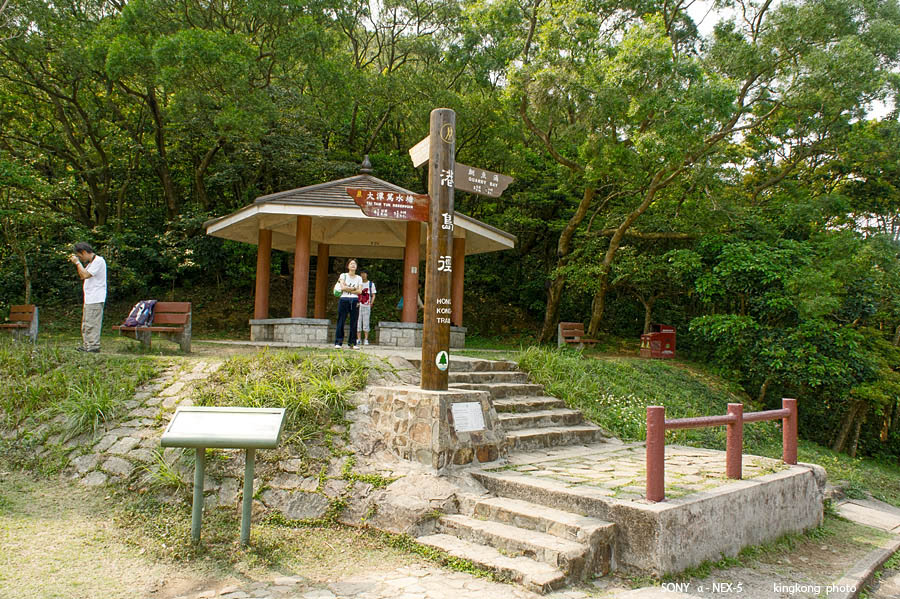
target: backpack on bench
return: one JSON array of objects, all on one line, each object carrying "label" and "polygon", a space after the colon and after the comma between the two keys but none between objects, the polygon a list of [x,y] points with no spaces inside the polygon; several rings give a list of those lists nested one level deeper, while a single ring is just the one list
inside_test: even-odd
[{"label": "backpack on bench", "polygon": [[143,300],[135,304],[128,316],[123,323],[123,326],[130,327],[146,327],[152,325],[154,307],[158,300]]}]

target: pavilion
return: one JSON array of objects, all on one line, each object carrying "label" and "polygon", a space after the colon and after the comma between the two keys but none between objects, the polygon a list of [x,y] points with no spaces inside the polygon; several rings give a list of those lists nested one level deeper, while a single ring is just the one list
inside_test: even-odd
[{"label": "pavilion", "polygon": [[[421,345],[421,325],[417,321],[418,272],[421,255],[425,255],[426,223],[367,217],[345,191],[348,186],[392,193],[411,194],[416,193],[370,175],[371,169],[366,156],[359,175],[259,197],[254,203],[228,215],[205,222],[208,235],[258,245],[254,313],[251,322],[251,340],[303,344],[328,342],[330,321],[326,319],[326,305],[334,281],[328,281],[328,261],[330,257],[344,257],[404,259],[402,290],[403,304],[401,323],[381,322],[376,326],[379,344],[412,347]],[[451,302],[451,347],[463,347],[465,330],[462,325],[463,289],[465,256],[514,248],[515,236],[455,211],[453,234]],[[272,248],[294,253],[291,318],[269,319],[269,295]],[[316,257],[313,318],[308,317],[308,303],[311,255]]]}]

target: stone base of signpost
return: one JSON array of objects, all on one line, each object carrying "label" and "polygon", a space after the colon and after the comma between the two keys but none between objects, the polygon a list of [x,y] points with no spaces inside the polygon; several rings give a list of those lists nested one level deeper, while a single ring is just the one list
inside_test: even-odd
[{"label": "stone base of signpost", "polygon": [[258,342],[274,342],[289,343],[298,345],[319,344],[324,344],[328,343],[330,323],[329,319],[301,318],[280,318],[276,319],[260,319],[250,320],[251,341]]},{"label": "stone base of signpost", "polygon": [[[379,345],[391,347],[422,347],[423,323],[394,322],[380,321],[377,328]],[[450,326],[450,348],[460,349],[465,347],[465,341],[466,327]]]},{"label": "stone base of signpost", "polygon": [[[508,454],[506,436],[488,392],[467,390],[433,391],[404,386],[400,387],[375,387],[370,390],[369,399],[372,425],[380,434],[391,451],[400,458],[415,461],[440,471],[449,466],[492,462]],[[480,404],[485,427],[483,431],[457,432],[453,422],[452,404],[475,401]]]}]

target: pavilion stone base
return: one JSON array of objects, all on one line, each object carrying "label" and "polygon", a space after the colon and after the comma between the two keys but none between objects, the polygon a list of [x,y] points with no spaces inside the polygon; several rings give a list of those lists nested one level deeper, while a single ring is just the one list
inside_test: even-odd
[{"label": "pavilion stone base", "polygon": [[330,323],[329,319],[293,318],[281,318],[279,319],[264,319],[250,320],[251,341],[266,341],[288,343],[300,345],[313,344],[324,344],[328,342]]},{"label": "pavilion stone base", "polygon": [[[489,392],[468,390],[430,391],[408,386],[396,387],[372,387],[369,396],[372,424],[390,450],[400,458],[418,462],[438,470],[454,465],[492,462],[509,454],[506,436],[492,403]],[[485,427],[482,431],[457,432],[454,426],[452,404],[476,402],[480,405]]]},{"label": "pavilion stone base", "polygon": [[[382,346],[405,347],[422,347],[423,324],[419,323],[395,322],[379,321],[378,326],[378,343]],[[450,347],[460,349],[465,347],[465,336],[467,329],[463,327],[450,326]]]}]

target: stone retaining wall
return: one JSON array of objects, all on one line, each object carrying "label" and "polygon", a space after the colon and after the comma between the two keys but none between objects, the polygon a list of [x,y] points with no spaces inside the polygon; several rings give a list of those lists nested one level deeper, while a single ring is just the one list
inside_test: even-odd
[{"label": "stone retaining wall", "polygon": [[[467,390],[433,391],[404,386],[400,387],[371,387],[369,398],[372,426],[382,436],[387,447],[400,458],[417,462],[439,470],[451,465],[491,462],[507,455],[508,451],[506,436],[488,392]],[[467,432],[456,432],[453,421],[452,404],[465,402],[480,402],[485,430]]]},{"label": "stone retaining wall", "polygon": [[250,320],[251,341],[265,341],[289,343],[300,345],[315,344],[324,344],[328,343],[330,323],[329,319],[297,318],[282,318],[280,319],[262,319]]},{"label": "stone retaining wall", "polygon": [[[422,341],[423,324],[419,323],[393,322],[381,321],[378,324],[378,342],[380,346],[403,347],[421,347]],[[465,336],[467,329],[463,327],[450,326],[450,348],[465,348]]]}]

